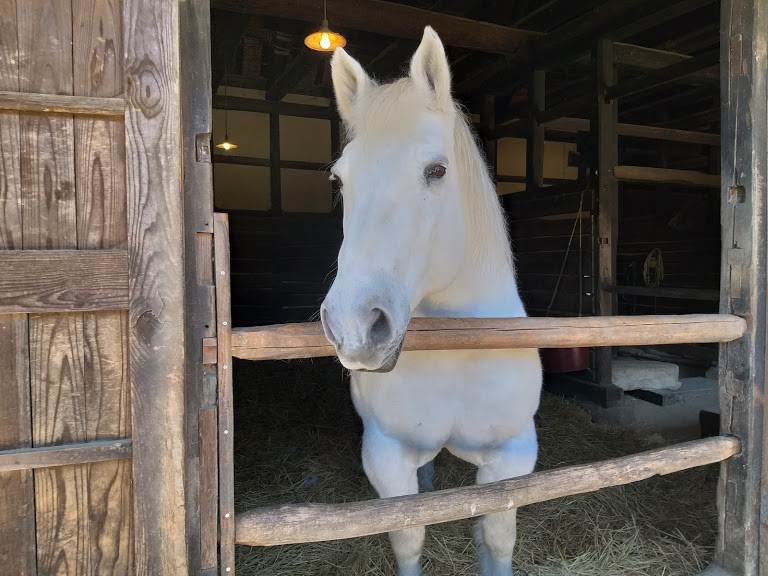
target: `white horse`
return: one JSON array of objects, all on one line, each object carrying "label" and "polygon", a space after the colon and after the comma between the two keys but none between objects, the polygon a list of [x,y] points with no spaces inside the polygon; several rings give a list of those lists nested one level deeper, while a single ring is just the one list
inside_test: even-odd
[{"label": "white horse", "polygon": [[[351,371],[351,395],[364,425],[362,456],[365,473],[381,498],[415,493],[420,489],[416,470],[431,461],[443,448],[478,467],[478,484],[532,473],[539,452],[533,417],[539,406],[542,373],[538,349],[439,351],[400,351],[410,317],[518,317],[527,315],[519,295],[507,228],[496,191],[469,124],[451,95],[451,73],[441,40],[429,26],[410,62],[410,74],[388,85],[378,84],[341,48],[332,57],[332,78],[338,109],[350,139],[331,171],[343,197],[343,242],[339,251],[337,276],[321,307],[322,326],[342,365]],[[513,550],[516,538],[516,509],[480,517],[475,532],[482,576],[511,576]],[[411,527],[389,533],[400,576],[418,576],[426,528]]]}]

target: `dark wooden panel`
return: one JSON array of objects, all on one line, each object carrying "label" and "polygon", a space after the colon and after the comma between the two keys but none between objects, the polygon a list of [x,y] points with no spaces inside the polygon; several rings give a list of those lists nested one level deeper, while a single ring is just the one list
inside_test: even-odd
[{"label": "dark wooden panel", "polygon": [[136,570],[137,574],[189,575],[186,536],[185,487],[187,479],[184,464],[186,360],[184,282],[185,264],[180,150],[179,3],[148,0],[123,0],[126,98],[126,144],[128,228],[128,247],[130,255],[130,368],[133,415],[133,453],[134,517],[136,536]]},{"label": "dark wooden panel", "polygon": [[[0,450],[31,446],[32,438],[30,416],[29,362],[28,349],[28,326],[26,315],[0,315],[0,380]],[[35,543],[35,521],[33,475],[31,471],[0,473],[0,492],[3,504],[0,508],[0,565],[10,574],[22,576],[37,575]],[[20,168],[20,138],[18,113],[0,113],[0,250],[20,249],[22,245],[22,194]],[[16,0],[8,0],[0,12],[0,90],[19,91],[18,75],[17,12]]]},{"label": "dark wooden panel", "polygon": [[128,307],[128,253],[124,250],[91,250],[87,251],[67,250],[17,250],[0,252],[0,267],[4,272],[0,279],[0,313],[93,310],[120,310]]}]

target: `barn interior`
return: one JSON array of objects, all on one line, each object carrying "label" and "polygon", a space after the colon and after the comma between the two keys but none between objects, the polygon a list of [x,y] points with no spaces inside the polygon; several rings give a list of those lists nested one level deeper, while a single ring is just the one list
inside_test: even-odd
[{"label": "barn interior", "polygon": [[[496,181],[499,198],[507,216],[522,296],[530,316],[566,316],[716,313],[720,302],[720,3],[716,1],[602,0],[327,0],[211,0],[213,144],[229,141],[237,147],[213,148],[215,210],[230,214],[233,326],[250,326],[314,320],[333,278],[335,258],[342,238],[341,211],[326,173],[345,141],[331,89],[329,53],[308,49],[303,38],[318,29],[325,15],[331,29],[344,35],[347,51],[382,82],[403,74],[426,24],[432,24],[443,39],[452,68],[454,94],[470,115]],[[717,345],[673,345],[648,347],[544,351],[547,396],[542,414],[542,454],[544,468],[582,462],[711,433],[717,418]],[[333,358],[308,361],[235,363],[236,495],[239,510],[271,502],[344,501],[374,497],[359,465],[359,424],[349,401],[345,373]],[[580,506],[600,511],[592,526],[611,541],[589,544],[589,554],[572,542],[521,560],[525,574],[694,574],[706,565],[716,532],[714,502],[717,467],[706,467],[690,474],[574,499]],[[363,547],[334,543],[238,551],[241,574],[325,574],[394,574],[384,538],[367,538]],[[458,523],[435,536],[453,562],[432,550],[426,573],[473,574],[466,525]],[[556,506],[534,510],[524,525],[544,526],[550,535],[571,532],[585,517],[566,518]],[[472,481],[470,470],[446,455],[439,488]],[[534,536],[521,536],[522,550],[534,548]],[[624,560],[594,553],[601,546]],[[587,443],[563,443],[563,434]],[[610,496],[630,504],[620,510]],[[607,165],[613,177],[600,174]]]}]

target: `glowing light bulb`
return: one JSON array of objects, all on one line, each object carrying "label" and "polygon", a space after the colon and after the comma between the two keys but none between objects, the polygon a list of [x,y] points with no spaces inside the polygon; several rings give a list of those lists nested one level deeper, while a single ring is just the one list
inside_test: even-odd
[{"label": "glowing light bulb", "polygon": [[329,36],[327,33],[323,33],[319,42],[321,47],[326,50],[330,47],[331,43]]},{"label": "glowing light bulb", "polygon": [[223,142],[223,147],[225,150],[229,150],[231,147],[230,143],[229,142],[225,142],[224,144]]}]

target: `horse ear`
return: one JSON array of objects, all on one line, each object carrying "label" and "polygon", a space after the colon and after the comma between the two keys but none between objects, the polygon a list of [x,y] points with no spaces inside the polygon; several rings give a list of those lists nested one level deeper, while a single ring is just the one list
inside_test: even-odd
[{"label": "horse ear", "polygon": [[451,72],[443,44],[436,32],[431,26],[425,26],[422,41],[411,59],[410,68],[410,74],[413,81],[431,97],[439,108],[445,110],[449,109],[451,104]]},{"label": "horse ear", "polygon": [[332,82],[340,116],[345,122],[349,123],[352,105],[368,90],[372,83],[371,79],[356,59],[352,57],[342,48],[335,48],[331,61]]}]

